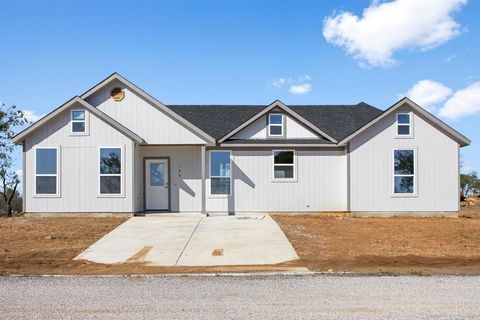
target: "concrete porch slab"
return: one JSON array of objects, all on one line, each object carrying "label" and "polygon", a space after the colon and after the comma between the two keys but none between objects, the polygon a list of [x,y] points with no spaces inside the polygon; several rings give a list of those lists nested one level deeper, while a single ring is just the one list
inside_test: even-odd
[{"label": "concrete porch slab", "polygon": [[160,214],[144,217],[133,217],[95,243],[75,258],[101,263],[145,262],[149,266],[207,266],[230,265],[257,265],[274,264],[294,260],[299,258],[289,241],[272,218],[267,215],[243,215],[206,217],[199,214]]}]

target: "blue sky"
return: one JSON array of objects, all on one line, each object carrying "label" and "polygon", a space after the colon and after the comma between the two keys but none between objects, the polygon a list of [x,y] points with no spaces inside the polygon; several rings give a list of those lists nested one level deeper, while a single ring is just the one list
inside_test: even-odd
[{"label": "blue sky", "polygon": [[463,171],[480,170],[480,149],[477,144],[480,133],[480,36],[479,1],[454,0],[340,1],[266,1],[40,1],[0,0],[0,101],[27,110],[31,118],[47,113],[75,95],[80,94],[116,70],[164,103],[174,104],[267,104],[276,99],[292,104],[348,104],[364,101],[382,109],[388,108],[403,95],[409,95],[473,141],[472,145],[462,150]]}]

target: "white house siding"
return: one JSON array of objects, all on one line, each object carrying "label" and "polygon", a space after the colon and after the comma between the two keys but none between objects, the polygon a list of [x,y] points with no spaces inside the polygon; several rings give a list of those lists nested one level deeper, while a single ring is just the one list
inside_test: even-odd
[{"label": "white house siding", "polygon": [[201,198],[201,146],[137,146],[135,160],[135,211],[144,211],[144,173],[143,162],[145,157],[155,158],[156,157],[169,157],[170,161],[170,191],[171,211],[176,212],[200,212],[202,203]]},{"label": "white house siding", "polygon": [[[93,94],[85,99],[88,102],[140,136],[149,144],[201,144],[205,142],[191,131],[165,113],[153,106],[142,98],[131,91],[117,81],[113,81]],[[125,88],[125,96],[123,100],[116,102],[110,97],[110,93],[113,87],[120,87]]]},{"label": "white house siding", "polygon": [[[32,213],[37,212],[132,212],[132,152],[133,142],[118,131],[94,115],[87,112],[87,117],[89,121],[89,135],[83,136],[71,136],[70,131],[70,110],[66,110],[25,138],[25,173],[24,188],[26,203],[26,212]],[[99,180],[98,176],[99,154],[98,146],[123,146],[123,176],[124,196],[112,198],[98,197]],[[45,146],[59,147],[60,156],[58,169],[60,174],[60,197],[48,197],[34,196],[35,167],[34,162],[35,147],[47,147]]]},{"label": "white house siding", "polygon": [[[458,144],[418,115],[413,114],[413,138],[395,138],[396,126],[396,111],[356,137],[350,143],[350,210],[354,212],[431,212],[438,211],[445,212],[458,210],[459,199],[458,178],[459,173]],[[393,148],[417,148],[417,196],[409,198],[393,197]],[[402,109],[407,112],[411,109]]]},{"label": "white house siding", "polygon": [[[232,171],[233,177],[232,196],[222,197],[212,197],[207,190],[207,211],[212,212],[296,212],[319,211],[347,211],[347,195],[346,156],[344,150],[296,149],[296,158],[297,182],[272,182],[273,167],[272,149],[253,150],[239,149],[232,149]],[[210,175],[207,168],[207,178]],[[209,188],[209,183],[207,179],[207,188]]]},{"label": "white house siding", "polygon": [[[233,134],[232,139],[268,139],[267,132],[268,128],[267,123],[267,116],[262,116],[246,127],[234,135]],[[284,125],[285,131],[285,138],[290,139],[318,139],[317,135],[309,129],[306,128],[296,120],[289,116],[285,114],[285,121]]]}]

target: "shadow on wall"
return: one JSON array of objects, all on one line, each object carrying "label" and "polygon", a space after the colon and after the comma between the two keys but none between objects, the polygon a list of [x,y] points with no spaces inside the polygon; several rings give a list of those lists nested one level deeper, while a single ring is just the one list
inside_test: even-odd
[{"label": "shadow on wall", "polygon": [[231,162],[232,166],[231,170],[232,170],[233,183],[231,185],[232,189],[231,192],[231,196],[227,197],[228,201],[228,214],[230,215],[234,215],[235,213],[235,189],[236,181],[239,180],[241,181],[253,189],[255,188],[255,184],[239,166],[238,167],[233,159]]},{"label": "shadow on wall", "polygon": [[[350,152],[355,150],[371,140],[374,137],[393,126],[396,122],[395,115],[397,113],[393,113],[389,115],[383,120],[378,122],[368,129],[360,134],[354,139],[355,143],[350,143]],[[408,110],[406,109],[398,109],[401,110]]]}]

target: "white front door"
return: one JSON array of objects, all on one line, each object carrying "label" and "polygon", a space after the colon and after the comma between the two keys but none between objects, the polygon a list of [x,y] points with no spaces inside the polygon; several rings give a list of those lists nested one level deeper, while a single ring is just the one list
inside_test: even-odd
[{"label": "white front door", "polygon": [[169,210],[169,163],[168,159],[147,159],[145,162],[145,202],[146,210]]}]

